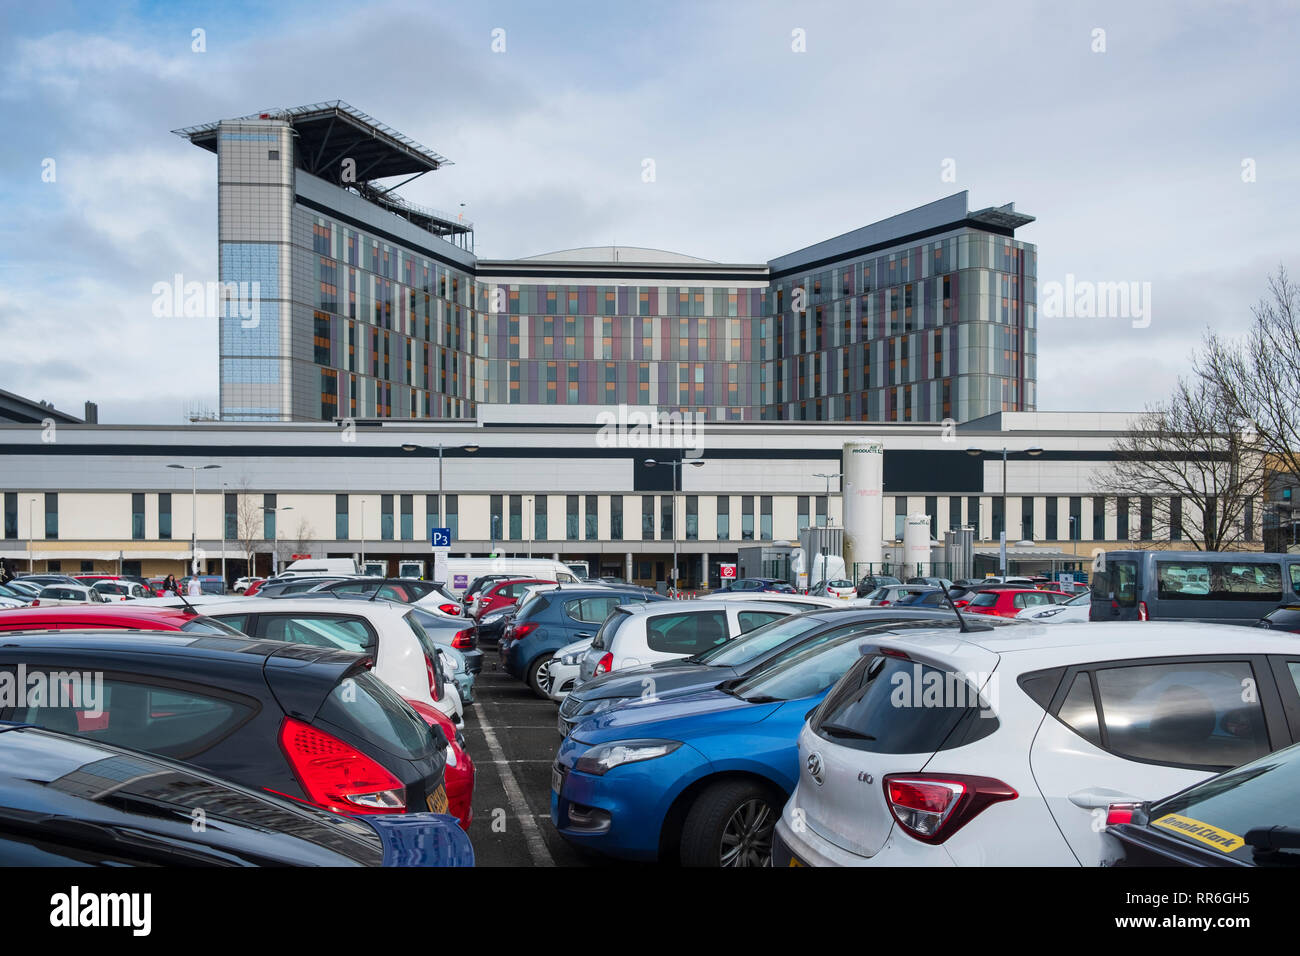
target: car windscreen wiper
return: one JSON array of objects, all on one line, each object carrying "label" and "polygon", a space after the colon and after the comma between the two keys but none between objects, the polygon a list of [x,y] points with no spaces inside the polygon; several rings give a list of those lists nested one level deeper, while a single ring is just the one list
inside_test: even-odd
[{"label": "car windscreen wiper", "polygon": [[876,741],[876,737],[859,731],[853,728],[833,722],[824,722],[817,726],[817,732],[824,732],[832,736],[870,741]]},{"label": "car windscreen wiper", "polygon": [[780,702],[785,699],[768,695],[758,695],[751,697],[739,697],[747,703],[759,704],[766,703]]}]

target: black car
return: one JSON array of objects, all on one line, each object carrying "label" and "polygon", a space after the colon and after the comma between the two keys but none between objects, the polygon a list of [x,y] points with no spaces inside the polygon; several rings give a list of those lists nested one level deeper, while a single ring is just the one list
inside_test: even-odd
[{"label": "black car", "polygon": [[[947,627],[958,623],[954,612],[920,608],[899,608],[895,605],[884,607],[839,607],[805,612],[776,620],[690,658],[665,661],[629,670],[619,670],[592,679],[568,695],[561,704],[558,729],[566,736],[577,723],[599,712],[650,695],[659,700],[696,693],[755,673],[783,656],[847,633],[879,627]],[[971,629],[988,624],[1000,626],[1003,619],[967,621]]]},{"label": "black car", "polygon": [[309,591],[310,593],[325,592],[340,595],[372,597],[411,605],[435,593],[444,600],[431,599],[433,603],[443,614],[464,616],[461,602],[444,587],[433,582],[407,578],[391,578],[365,577],[328,582]]},{"label": "black car", "polygon": [[1300,606],[1294,605],[1282,605],[1269,613],[1257,622],[1257,626],[1295,633],[1300,633]]},{"label": "black car", "polygon": [[261,585],[251,597],[272,597],[290,595],[300,595],[304,593],[313,591],[325,584],[351,580],[347,578],[322,575],[297,575],[288,577],[271,579]]},{"label": "black car", "polygon": [[16,579],[42,586],[59,585],[63,584],[76,585],[83,583],[71,576],[55,573],[39,574],[25,574],[17,575]]},{"label": "black car", "polygon": [[712,593],[755,592],[795,593],[795,589],[783,580],[771,578],[739,578],[733,580],[728,584],[717,589]]},{"label": "black car", "polygon": [[91,740],[18,724],[0,724],[0,866],[473,866],[472,848],[453,818],[429,813],[356,817],[335,814],[222,779],[193,766]]},{"label": "black car", "polygon": [[1111,806],[1106,833],[1115,840],[1119,851],[1111,865],[1131,867],[1161,866],[1228,867],[1253,866],[1300,867],[1300,787],[1300,745],[1293,745],[1201,782],[1170,797],[1149,804]]},{"label": "black car", "polygon": [[856,592],[858,597],[863,598],[869,593],[881,587],[894,586],[903,584],[900,578],[890,575],[866,575],[857,583]]},{"label": "black car", "polygon": [[430,728],[406,702],[369,672],[370,660],[360,654],[302,644],[169,632],[108,630],[55,633],[6,632],[0,651],[0,674],[14,682],[21,667],[29,684],[34,674],[59,675],[59,685],[77,692],[71,702],[24,697],[0,708],[0,720],[24,723],[186,762],[231,780],[339,812],[386,813],[447,809],[443,780],[447,742],[440,729]]}]

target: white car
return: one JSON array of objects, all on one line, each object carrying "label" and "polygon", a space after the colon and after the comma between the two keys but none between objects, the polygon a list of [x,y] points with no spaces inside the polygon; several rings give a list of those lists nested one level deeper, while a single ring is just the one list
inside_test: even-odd
[{"label": "white car", "polygon": [[584,638],[561,648],[553,655],[549,671],[549,698],[556,703],[563,701],[575,687],[581,671],[581,663],[592,643],[594,638]]},{"label": "white car", "polygon": [[1115,850],[1103,833],[1110,805],[1154,800],[1295,742],[1300,733],[1282,715],[1300,710],[1300,649],[1293,636],[1240,626],[1178,622],[1119,622],[1102,624],[1020,625],[989,632],[926,631],[894,635],[886,647],[864,644],[863,654],[806,721],[798,737],[798,782],[775,829],[773,865],[1100,866]]},{"label": "white car", "polygon": [[235,593],[242,594],[251,584],[257,578],[249,576],[237,578],[232,589]]},{"label": "white car", "polygon": [[853,582],[843,579],[834,579],[829,581],[822,581],[809,590],[809,594],[817,596],[821,596],[845,600],[857,598],[856,586]]},{"label": "white car", "polygon": [[90,586],[109,601],[140,600],[154,597],[153,593],[146,587],[136,582],[121,580],[100,580]]},{"label": "white car", "polygon": [[1037,605],[1027,607],[1016,614],[1017,619],[1042,623],[1069,623],[1086,622],[1090,621],[1091,591],[1086,591],[1059,604]]},{"label": "white car", "polygon": [[743,633],[794,613],[795,609],[779,602],[695,599],[688,601],[621,605],[608,615],[583,657],[575,687],[615,670],[694,656],[726,642]]},{"label": "white car", "polygon": [[[776,592],[740,592],[713,593],[697,600],[713,602],[722,601],[754,601],[782,605],[790,608],[795,612],[831,607],[840,607],[845,605],[844,601],[822,596],[793,594]],[[853,598],[849,603],[867,604],[866,601]]]},{"label": "white car", "polygon": [[78,585],[59,584],[48,586],[42,589],[36,599],[31,602],[31,606],[52,606],[94,604],[107,603],[107,599],[98,591],[88,585]]},{"label": "white car", "polygon": [[258,639],[287,641],[371,653],[375,656],[374,674],[419,710],[424,707],[439,709],[458,725],[463,726],[463,706],[458,689],[442,667],[438,646],[416,619],[410,606],[394,602],[290,598],[270,600],[256,597],[229,602],[213,603],[205,606],[204,614]]}]

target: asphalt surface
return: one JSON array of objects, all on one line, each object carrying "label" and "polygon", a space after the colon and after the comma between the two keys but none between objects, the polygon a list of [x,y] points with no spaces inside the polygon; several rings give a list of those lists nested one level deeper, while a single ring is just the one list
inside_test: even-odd
[{"label": "asphalt surface", "polygon": [[496,646],[484,647],[484,666],[475,683],[475,703],[466,707],[464,733],[468,750],[476,765],[476,783],[473,801],[474,818],[469,830],[478,866],[583,866],[601,862],[580,855],[559,836],[550,820],[551,767],[561,739],[556,729],[557,705],[537,698],[527,686],[499,669]]}]

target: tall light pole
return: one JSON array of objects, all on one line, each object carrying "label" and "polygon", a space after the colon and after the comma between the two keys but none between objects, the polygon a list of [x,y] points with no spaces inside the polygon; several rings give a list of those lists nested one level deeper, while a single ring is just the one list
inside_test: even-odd
[{"label": "tall light pole", "polygon": [[[438,501],[437,514],[437,527],[443,527],[444,510],[443,495],[443,467],[444,449],[451,446],[440,442],[435,445],[425,445],[413,443],[404,443],[400,446],[403,451],[410,453],[424,450],[431,451],[436,449],[438,457],[438,474],[437,497]],[[474,443],[470,443],[458,446],[469,455],[478,451],[480,446]]]},{"label": "tall light pole", "polygon": [[671,519],[673,543],[673,559],[671,575],[671,590],[676,593],[678,577],[678,545],[677,522],[677,495],[680,482],[682,466],[689,464],[694,467],[702,467],[706,462],[701,458],[688,459],[684,458],[676,461],[657,461],[653,459],[644,459],[644,466],[651,468],[661,464],[672,468],[672,492]]},{"label": "tall light pole", "polygon": [[[1003,525],[1000,535],[1000,546],[999,575],[1003,577],[1007,576],[1007,526],[1008,522],[1007,505],[1007,463],[1009,454],[1023,454],[1029,457],[1036,457],[1042,454],[1043,448],[1035,446],[1011,453],[1004,445],[1001,449],[1002,465],[1002,484],[1001,493]],[[985,451],[980,448],[967,448],[966,453],[974,457],[982,457]]]},{"label": "tall light pole", "polygon": [[532,548],[535,519],[535,503],[533,495],[526,495],[525,500],[527,506],[525,510],[526,514],[527,526],[528,550],[528,558],[532,558]]},{"label": "tall light pole", "polygon": [[34,573],[34,549],[33,544],[35,535],[34,512],[35,497],[29,500],[29,573]]},{"label": "tall light pole", "polygon": [[[278,544],[280,539],[280,529],[281,525],[277,513],[276,522],[276,526],[273,541],[273,569],[275,573],[279,572]],[[281,507],[271,506],[263,506],[261,510],[264,512],[276,513],[284,511],[295,510],[293,506],[285,506]]]},{"label": "tall light pole", "polygon": [[228,486],[228,482],[221,482],[221,516],[222,538],[222,548],[221,561],[223,594],[228,581],[227,574],[226,558],[227,542],[227,532],[225,506],[226,489]]},{"label": "tall light pole", "polygon": [[[813,477],[825,479],[826,483],[827,513],[825,527],[829,529],[833,524],[831,517],[830,486],[831,480],[842,478],[844,473],[815,473]],[[829,580],[826,570],[827,540],[827,534],[819,535],[821,546],[820,550],[822,559],[821,580]],[[814,580],[813,584],[819,583]]]},{"label": "tall light pole", "polygon": [[365,575],[365,546],[366,542],[365,533],[365,512],[366,498],[360,498],[361,512],[361,543],[360,556],[361,554],[360,567],[361,573]]},{"label": "tall light pole", "polygon": [[[176,464],[168,464],[167,468],[183,470],[190,470],[192,474],[192,499],[191,550],[190,572],[193,576],[198,574],[197,557],[197,471],[220,469],[221,465],[213,464],[195,466]],[[224,505],[223,507],[223,526],[224,524]]]}]

